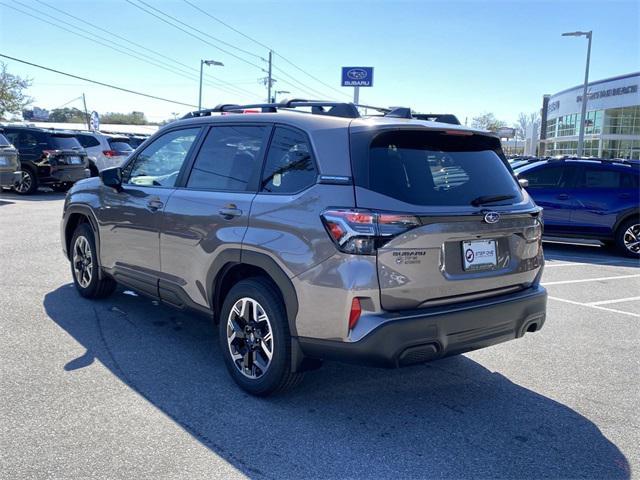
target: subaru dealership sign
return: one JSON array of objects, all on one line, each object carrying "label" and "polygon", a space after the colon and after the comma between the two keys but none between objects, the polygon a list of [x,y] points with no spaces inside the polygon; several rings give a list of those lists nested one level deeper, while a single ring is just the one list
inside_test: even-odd
[{"label": "subaru dealership sign", "polygon": [[346,87],[373,87],[373,67],[342,67],[342,75],[341,86]]}]

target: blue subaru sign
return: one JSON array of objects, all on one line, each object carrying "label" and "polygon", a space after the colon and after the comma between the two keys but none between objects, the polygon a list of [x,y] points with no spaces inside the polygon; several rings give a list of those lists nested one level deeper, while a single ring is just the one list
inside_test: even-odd
[{"label": "blue subaru sign", "polygon": [[341,85],[348,87],[373,87],[373,67],[342,67],[342,76]]}]

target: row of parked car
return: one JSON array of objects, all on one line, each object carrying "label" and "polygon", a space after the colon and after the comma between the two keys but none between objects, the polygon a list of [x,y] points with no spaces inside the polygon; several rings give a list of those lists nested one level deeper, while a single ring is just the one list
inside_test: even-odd
[{"label": "row of parked car", "polygon": [[56,191],[65,192],[78,180],[97,175],[103,169],[121,165],[124,161],[147,137],[136,135],[114,135],[92,131],[74,131],[47,129],[21,125],[0,126],[0,187],[14,189],[17,193],[26,195],[35,193],[39,186],[47,186]]},{"label": "row of parked car", "polygon": [[510,165],[536,203],[544,209],[544,229],[546,237],[594,239],[617,248],[624,255],[640,258],[640,160],[563,157],[540,158],[532,157],[518,157],[509,159]]}]

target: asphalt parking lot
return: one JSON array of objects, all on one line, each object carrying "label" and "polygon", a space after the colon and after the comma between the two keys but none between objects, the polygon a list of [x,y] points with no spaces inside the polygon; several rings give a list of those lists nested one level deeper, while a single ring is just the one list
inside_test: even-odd
[{"label": "asphalt parking lot", "polygon": [[545,329],[515,341],[463,355],[399,370],[382,370],[327,363],[321,370],[308,374],[301,386],[285,395],[259,400],[242,393],[228,376],[217,351],[217,334],[205,318],[178,312],[122,288],[109,299],[93,303],[78,296],[72,286],[68,264],[61,253],[59,231],[63,194],[45,193],[25,198],[7,192],[0,194],[0,340],[2,360],[0,418],[1,478],[399,478],[630,478],[640,467],[640,358],[638,354],[640,310],[640,264],[597,247],[545,244],[547,263],[543,280],[550,294]]}]

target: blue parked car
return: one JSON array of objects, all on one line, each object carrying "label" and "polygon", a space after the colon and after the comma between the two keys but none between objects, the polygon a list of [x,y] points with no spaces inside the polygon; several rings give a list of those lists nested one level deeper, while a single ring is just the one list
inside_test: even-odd
[{"label": "blue parked car", "polygon": [[528,181],[527,191],[537,204],[543,208],[545,235],[552,236],[597,239],[606,244],[615,245],[622,254],[640,259],[640,161],[585,159],[550,159],[524,165],[514,169],[517,177]]}]

